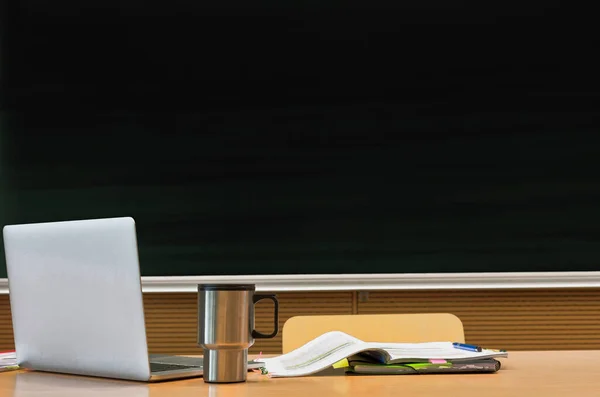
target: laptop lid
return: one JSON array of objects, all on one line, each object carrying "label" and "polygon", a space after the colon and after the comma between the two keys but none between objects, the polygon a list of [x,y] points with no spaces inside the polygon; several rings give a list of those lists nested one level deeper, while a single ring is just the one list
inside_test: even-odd
[{"label": "laptop lid", "polygon": [[37,370],[148,381],[150,374],[135,226],[133,218],[116,218],[15,225],[5,226],[3,231],[17,361],[23,367]]}]

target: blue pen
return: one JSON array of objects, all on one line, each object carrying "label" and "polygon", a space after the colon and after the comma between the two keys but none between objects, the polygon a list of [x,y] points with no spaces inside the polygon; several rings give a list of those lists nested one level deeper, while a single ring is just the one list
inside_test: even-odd
[{"label": "blue pen", "polygon": [[456,342],[452,344],[454,347],[459,349],[471,351],[476,352],[481,352],[482,350],[482,348],[478,346],[474,345],[466,344]]}]

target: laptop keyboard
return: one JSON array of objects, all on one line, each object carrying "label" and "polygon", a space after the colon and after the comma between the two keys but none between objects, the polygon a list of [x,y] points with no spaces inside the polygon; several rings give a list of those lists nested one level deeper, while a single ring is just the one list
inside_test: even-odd
[{"label": "laptop keyboard", "polygon": [[150,362],[150,368],[151,372],[160,372],[176,370],[180,370],[192,368],[201,368],[197,366],[186,365],[170,364],[154,362]]}]

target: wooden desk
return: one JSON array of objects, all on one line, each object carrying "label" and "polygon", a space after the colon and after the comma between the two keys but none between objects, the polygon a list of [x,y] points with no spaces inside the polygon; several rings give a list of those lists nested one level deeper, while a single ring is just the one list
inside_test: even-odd
[{"label": "wooden desk", "polygon": [[503,369],[495,374],[473,374],[386,376],[321,376],[297,378],[270,378],[253,373],[249,374],[248,382],[239,384],[210,385],[203,382],[202,378],[174,381],[156,384],[149,384],[74,376],[22,371],[0,373],[0,396],[5,397],[85,397],[96,396],[111,397],[115,396],[138,397],[269,397],[366,396],[370,397],[427,396],[495,397],[518,396],[550,397],[559,396],[600,396],[600,351],[557,351],[553,352],[509,352],[509,359],[502,359]]}]

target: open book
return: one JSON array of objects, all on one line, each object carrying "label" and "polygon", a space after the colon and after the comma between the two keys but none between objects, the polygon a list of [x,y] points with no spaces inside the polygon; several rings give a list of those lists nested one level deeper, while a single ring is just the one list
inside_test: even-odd
[{"label": "open book", "polygon": [[0,352],[0,372],[3,372],[17,369],[19,368],[17,364],[16,355],[17,354],[13,351],[8,351],[10,352]]},{"label": "open book", "polygon": [[[393,366],[400,368],[408,368],[416,371],[427,366],[418,364],[432,364],[442,372],[444,368],[450,368],[447,363],[456,364],[464,363],[461,367],[466,368],[474,363],[484,364],[488,362],[498,369],[495,358],[507,356],[507,352],[487,349],[476,351],[463,350],[454,346],[452,342],[398,343],[388,343],[366,342],[339,331],[333,331],[324,334],[302,346],[286,354],[271,358],[261,358],[257,360],[263,363],[270,376],[277,377],[283,377],[304,376],[316,373],[335,365],[348,367],[351,372],[366,373],[386,373],[381,368],[386,367],[393,374]],[[394,373],[402,373],[399,369]],[[379,370],[374,366],[379,366]]]}]

